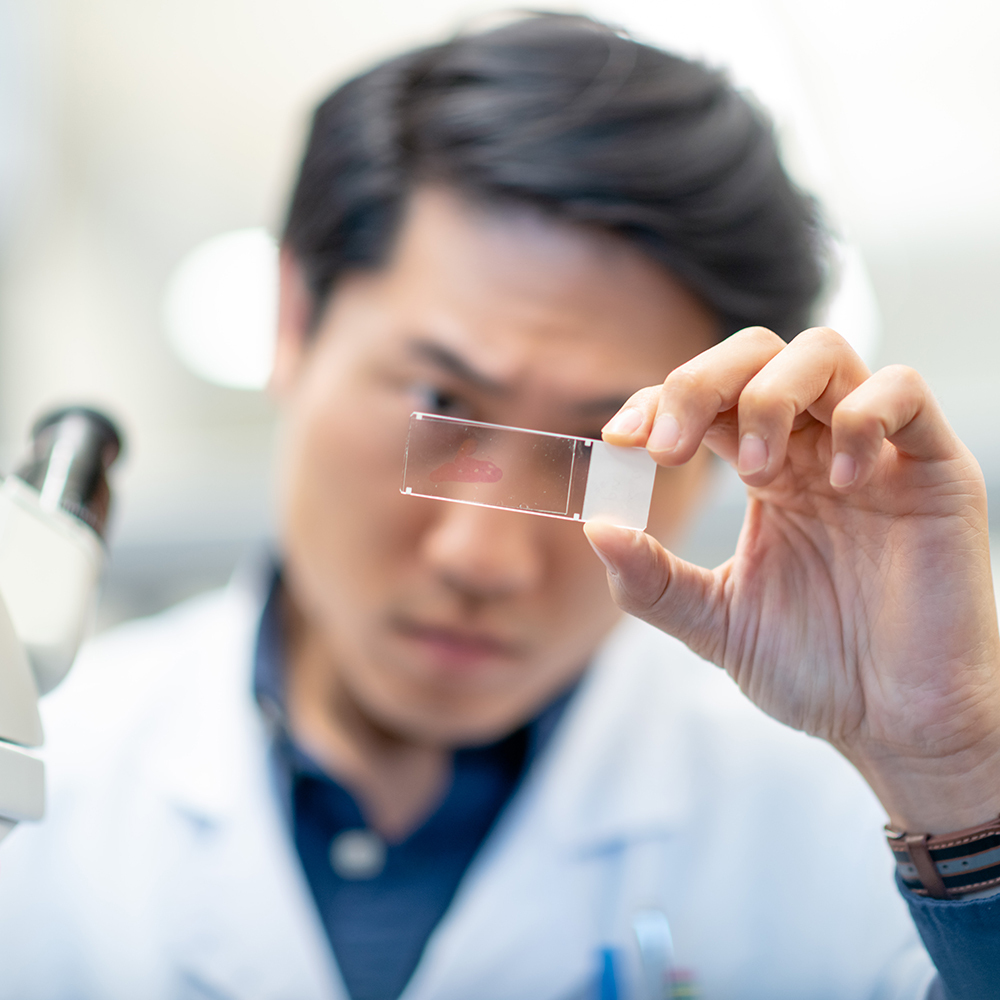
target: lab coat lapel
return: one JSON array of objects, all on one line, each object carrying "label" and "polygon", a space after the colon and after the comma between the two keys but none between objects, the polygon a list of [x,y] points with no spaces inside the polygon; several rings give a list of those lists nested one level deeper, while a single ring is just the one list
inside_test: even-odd
[{"label": "lab coat lapel", "polygon": [[164,925],[176,929],[177,964],[197,995],[307,1000],[348,1000],[271,784],[267,727],[253,699],[250,673],[260,595],[233,585],[231,605],[210,633],[202,635],[199,652],[203,665],[177,729],[165,740],[154,772],[180,827],[173,888],[164,904],[174,911],[164,915]]},{"label": "lab coat lapel", "polygon": [[676,830],[690,814],[696,793],[679,706],[688,687],[721,679],[719,673],[703,663],[679,642],[634,619],[626,617],[608,639],[595,658],[580,695],[536,779],[540,786],[539,819],[552,841],[574,852],[601,851],[611,844],[664,835]]},{"label": "lab coat lapel", "polygon": [[[622,923],[637,900],[626,899],[628,886],[661,881],[661,873],[634,870],[664,857],[664,847],[692,807],[691,769],[686,767],[677,729],[663,706],[671,701],[656,689],[680,682],[663,664],[673,642],[633,622],[625,622],[605,644],[561,726],[468,873],[450,909],[429,942],[422,961],[402,1000],[460,1000],[475,995],[482,1000],[529,996],[536,1000],[555,1000],[583,993],[594,978],[597,949],[621,932]],[[523,961],[510,963],[511,954],[523,955]]]}]

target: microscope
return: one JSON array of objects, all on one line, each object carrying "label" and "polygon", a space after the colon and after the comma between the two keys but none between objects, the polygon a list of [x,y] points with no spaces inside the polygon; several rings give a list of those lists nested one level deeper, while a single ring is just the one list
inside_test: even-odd
[{"label": "microscope", "polygon": [[77,405],[46,414],[34,425],[30,450],[16,470],[0,483],[0,841],[22,820],[40,820],[45,812],[44,764],[33,752],[44,740],[37,699],[57,685],[67,673],[91,621],[105,552],[103,538],[111,496],[106,474],[122,448],[117,428],[104,414]]}]

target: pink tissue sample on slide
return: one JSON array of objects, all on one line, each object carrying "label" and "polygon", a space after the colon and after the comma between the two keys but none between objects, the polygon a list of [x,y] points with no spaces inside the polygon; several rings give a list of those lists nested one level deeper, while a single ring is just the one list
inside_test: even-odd
[{"label": "pink tissue sample on slide", "polygon": [[430,482],[498,482],[502,477],[502,470],[491,461],[475,459],[471,457],[477,446],[477,441],[470,437],[463,442],[458,450],[454,461],[443,464],[429,474]]}]

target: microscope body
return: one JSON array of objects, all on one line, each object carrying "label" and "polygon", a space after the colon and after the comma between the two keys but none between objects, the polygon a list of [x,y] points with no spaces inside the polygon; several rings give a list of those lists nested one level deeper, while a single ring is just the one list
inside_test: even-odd
[{"label": "microscope body", "polygon": [[77,406],[50,415],[35,424],[33,450],[27,461],[0,484],[0,841],[20,820],[39,820],[44,815],[45,793],[44,765],[35,752],[44,739],[37,698],[57,685],[66,674],[91,621],[104,555],[102,535],[110,499],[105,473],[121,449],[117,431],[104,415]]},{"label": "microscope body", "polygon": [[38,710],[38,689],[24,649],[16,634],[5,605],[0,599],[0,841],[21,820],[38,820],[44,814],[44,765],[30,750],[41,746],[44,737]]}]

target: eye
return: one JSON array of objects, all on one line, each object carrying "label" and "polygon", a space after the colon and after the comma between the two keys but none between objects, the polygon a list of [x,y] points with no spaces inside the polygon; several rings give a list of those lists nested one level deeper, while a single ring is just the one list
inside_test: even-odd
[{"label": "eye", "polygon": [[471,408],[458,394],[427,384],[416,384],[409,389],[415,408],[423,412],[434,413],[451,416],[471,418]]}]

